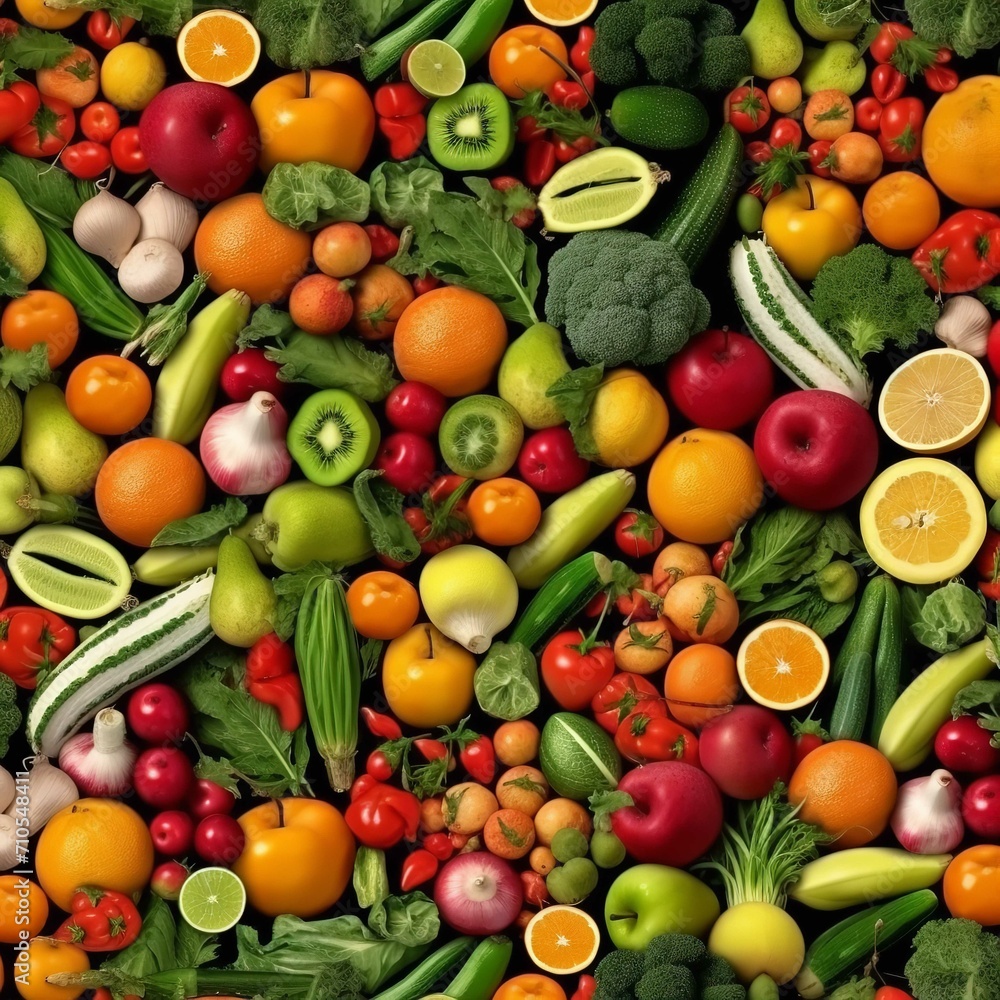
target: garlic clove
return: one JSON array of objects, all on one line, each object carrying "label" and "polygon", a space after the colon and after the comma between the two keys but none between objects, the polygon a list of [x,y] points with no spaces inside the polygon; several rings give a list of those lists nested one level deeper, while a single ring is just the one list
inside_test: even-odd
[{"label": "garlic clove", "polygon": [[37,834],[54,815],[79,799],[79,792],[75,784],[67,774],[51,764],[47,757],[40,755],[33,760],[26,783],[17,788],[15,797],[3,815],[13,818],[18,808],[23,808],[25,798],[27,801],[27,828],[31,836]]},{"label": "garlic clove", "polygon": [[184,263],[180,251],[171,243],[162,238],[144,240],[136,243],[121,262],[118,275],[120,285],[130,298],[140,303],[158,303],[175,291],[183,281]]},{"label": "garlic clove", "polygon": [[959,295],[948,298],[934,327],[935,336],[948,346],[978,358],[986,356],[988,336],[992,325],[992,320],[989,310],[978,298],[968,295]]},{"label": "garlic clove", "polygon": [[126,201],[101,188],[96,196],[88,200],[78,209],[73,222],[73,235],[76,242],[82,249],[104,259],[117,268],[133,246],[140,230],[141,220],[138,211]]},{"label": "garlic clove", "polygon": [[0,871],[8,871],[14,868],[19,862],[17,847],[17,826],[14,818],[6,814],[0,814]]},{"label": "garlic clove", "polygon": [[14,799],[16,792],[15,782],[13,777],[7,769],[0,766],[0,809],[6,810]]},{"label": "garlic clove", "polygon": [[193,201],[168,188],[161,182],[155,182],[137,203],[136,209],[142,221],[137,240],[164,239],[182,252],[190,245],[198,225],[198,211]]}]

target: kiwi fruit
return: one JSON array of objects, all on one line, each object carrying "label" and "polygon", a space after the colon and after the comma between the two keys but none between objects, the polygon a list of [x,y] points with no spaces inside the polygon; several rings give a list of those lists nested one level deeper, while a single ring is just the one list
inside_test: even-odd
[{"label": "kiwi fruit", "polygon": [[441,167],[457,171],[483,171],[492,169],[503,163],[513,152],[515,136],[514,122],[510,104],[504,94],[495,86],[483,82],[462,87],[453,95],[436,100],[429,110],[427,122],[427,138],[431,155]]},{"label": "kiwi fruit", "polygon": [[481,394],[467,397],[452,405],[446,412],[439,429],[439,444],[442,456],[451,470],[459,475],[480,480],[487,480],[505,474],[515,462],[523,440],[523,424],[517,410],[503,399],[495,396]]},{"label": "kiwi fruit", "polygon": [[342,389],[326,389],[310,395],[303,403],[288,427],[287,448],[309,481],[322,486],[334,486],[345,482],[372,462],[380,441],[380,431],[376,420],[369,406],[354,394]]}]

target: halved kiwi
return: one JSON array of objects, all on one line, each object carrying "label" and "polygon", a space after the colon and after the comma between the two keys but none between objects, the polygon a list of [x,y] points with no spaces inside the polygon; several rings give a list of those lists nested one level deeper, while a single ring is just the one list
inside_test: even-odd
[{"label": "halved kiwi", "polygon": [[380,431],[373,413],[365,402],[346,390],[328,389],[314,393],[303,402],[288,428],[287,437],[288,450],[309,480],[321,486],[334,486],[345,482],[372,462],[380,441]]},{"label": "halved kiwi", "polygon": [[502,398],[481,394],[467,397],[452,405],[445,414],[439,429],[439,443],[442,456],[451,470],[460,475],[480,480],[487,480],[504,474],[514,465],[523,440],[523,424],[517,410]]},{"label": "halved kiwi", "polygon": [[436,100],[429,110],[427,122],[427,138],[431,155],[438,164],[446,169],[483,171],[492,169],[503,163],[513,151],[515,135],[513,117],[509,101],[499,89],[491,84],[477,83],[462,87],[453,95]]}]

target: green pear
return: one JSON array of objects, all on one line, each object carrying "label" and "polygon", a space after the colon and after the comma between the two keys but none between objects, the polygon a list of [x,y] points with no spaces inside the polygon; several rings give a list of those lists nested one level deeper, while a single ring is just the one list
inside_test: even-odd
[{"label": "green pear", "polygon": [[794,0],[795,15],[803,31],[814,39],[824,42],[834,40],[851,40],[857,36],[870,18],[871,12],[869,3],[865,0],[857,0],[853,3],[848,3],[844,0],[836,0],[836,4],[831,4],[831,0]]},{"label": "green pear", "polygon": [[751,71],[755,77],[771,80],[792,74],[798,69],[803,57],[803,42],[790,20],[785,0],[757,0],[753,15],[741,33],[750,53]]},{"label": "green pear", "polygon": [[29,284],[37,278],[43,269],[46,261],[47,249],[43,233],[34,218],[25,206],[13,185],[5,179],[0,178],[0,256],[11,262],[24,281]]},{"label": "green pear", "polygon": [[17,442],[21,432],[22,422],[22,408],[20,399],[13,386],[0,387],[0,462],[6,457]]},{"label": "green pear", "polygon": [[835,89],[852,96],[864,86],[867,74],[866,64],[859,51],[850,41],[829,41],[822,49],[809,47],[805,49],[800,78],[804,94],[808,96],[822,90]]},{"label": "green pear", "polygon": [[69,412],[62,390],[50,383],[40,383],[28,392],[23,405],[23,430],[21,440],[21,465],[36,478],[43,490],[50,493],[79,497],[91,491],[108,453],[107,445],[102,438],[79,424]]},{"label": "green pear", "polygon": [[570,367],[564,356],[560,331],[547,323],[541,322],[530,327],[507,347],[501,362],[498,374],[498,395],[517,410],[525,426],[532,429],[540,429],[559,425],[566,421],[553,400],[546,396],[547,389],[560,377],[569,371]]},{"label": "green pear", "polygon": [[276,597],[272,583],[261,571],[247,543],[231,533],[223,539],[219,547],[216,576],[209,604],[209,620],[215,634],[229,645],[247,648],[273,629],[268,617],[276,607]]}]

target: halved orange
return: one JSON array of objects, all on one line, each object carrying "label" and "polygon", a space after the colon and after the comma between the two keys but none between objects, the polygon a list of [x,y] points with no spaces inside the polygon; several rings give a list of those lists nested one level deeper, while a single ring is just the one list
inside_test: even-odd
[{"label": "halved orange", "polygon": [[989,379],[981,363],[965,352],[951,348],[939,348],[920,353],[903,364],[890,375],[880,395],[878,413],[882,428],[893,441],[913,452],[921,454],[938,454],[958,449],[973,440],[985,424],[990,410],[991,396]]},{"label": "halved orange", "polygon": [[185,24],[177,38],[178,55],[185,71],[195,81],[216,83],[228,87],[236,85],[247,79],[256,67],[261,53],[261,43],[257,31],[246,18],[231,11],[218,9],[200,13]]},{"label": "halved orange", "polygon": [[576,24],[587,19],[596,9],[598,0],[525,0],[526,6],[535,19],[543,23],[558,27],[568,26]]},{"label": "halved orange", "polygon": [[543,908],[531,919],[526,928],[524,938],[529,957],[543,971],[555,974],[566,975],[578,973],[587,968],[596,957],[600,942],[600,931],[594,919],[580,908],[567,905],[556,905]]},{"label": "halved orange", "polygon": [[767,707],[780,710],[790,710],[802,707],[814,700],[822,691],[829,675],[830,663],[829,653],[823,641],[813,630],[798,622],[787,619],[777,619],[763,623],[746,636],[737,654],[737,669],[742,685],[753,700]]}]

